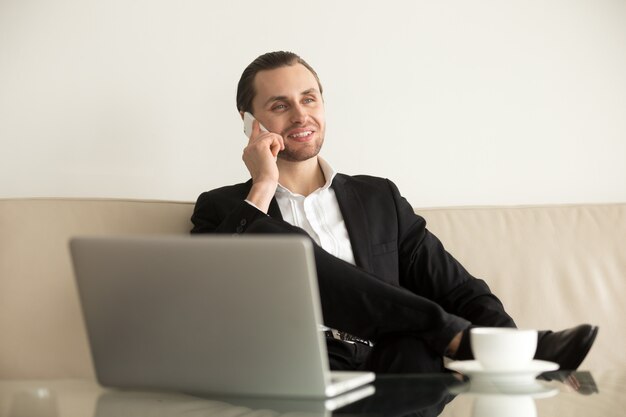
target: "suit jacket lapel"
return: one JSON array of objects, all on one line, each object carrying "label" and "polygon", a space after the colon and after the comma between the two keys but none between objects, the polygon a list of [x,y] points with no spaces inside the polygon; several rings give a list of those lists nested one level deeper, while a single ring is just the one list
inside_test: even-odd
[{"label": "suit jacket lapel", "polygon": [[340,209],[343,216],[353,250],[356,265],[367,271],[372,272],[371,261],[371,256],[366,215],[359,196],[355,189],[351,186],[347,177],[338,173],[334,178],[332,186],[335,192]]},{"label": "suit jacket lapel", "polygon": [[268,210],[268,215],[274,218],[279,220],[283,220],[283,218],[278,205],[275,197],[273,197]]}]

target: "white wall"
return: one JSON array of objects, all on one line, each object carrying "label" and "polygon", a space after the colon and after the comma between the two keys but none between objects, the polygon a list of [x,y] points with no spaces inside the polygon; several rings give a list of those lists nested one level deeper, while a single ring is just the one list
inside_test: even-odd
[{"label": "white wall", "polygon": [[399,1],[331,0],[300,2],[289,0],[243,1],[141,0],[0,0],[0,197],[81,196],[194,200],[201,191],[248,178],[240,157],[245,141],[234,102],[236,83],[244,67],[262,52],[281,49],[297,51],[318,70],[325,89],[328,126],[324,154],[341,172],[373,174],[392,178],[415,206],[600,202],[626,201],[626,2],[621,0],[489,1]]}]

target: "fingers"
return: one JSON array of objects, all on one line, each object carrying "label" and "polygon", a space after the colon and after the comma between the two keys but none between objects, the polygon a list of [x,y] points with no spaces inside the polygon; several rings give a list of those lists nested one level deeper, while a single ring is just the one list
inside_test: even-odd
[{"label": "fingers", "polygon": [[248,146],[267,146],[271,152],[272,156],[276,158],[279,152],[284,149],[284,141],[281,135],[274,133],[261,130],[260,126],[260,122],[254,119],[252,126],[252,133],[249,140]]},{"label": "fingers", "polygon": [[272,141],[270,145],[270,150],[273,156],[276,158],[279,152],[284,149],[284,143],[283,139],[280,135],[274,134],[272,136]]},{"label": "fingers", "polygon": [[261,130],[260,129],[260,122],[259,122],[255,119],[254,118],[252,125],[252,135],[251,133],[250,139],[251,139],[258,136]]},{"label": "fingers", "polygon": [[284,148],[284,144],[282,136],[278,134],[269,132],[261,131],[259,127],[259,123],[255,121],[253,124],[253,132],[246,147],[244,149],[242,157],[254,181],[260,181],[264,180],[277,181],[278,177],[278,169],[276,163],[278,153]]},{"label": "fingers", "polygon": [[274,157],[276,157],[279,151],[284,150],[284,143],[283,139],[280,135],[267,132],[265,132],[260,135],[256,137],[250,138],[248,145],[250,147],[261,148],[265,147],[269,149]]},{"label": "fingers", "polygon": [[250,138],[248,145],[244,149],[244,154],[247,154],[249,158],[257,159],[261,159],[271,157],[275,157],[277,154],[276,148],[280,146],[277,141],[273,134],[264,134],[256,136],[252,135],[251,140]]}]

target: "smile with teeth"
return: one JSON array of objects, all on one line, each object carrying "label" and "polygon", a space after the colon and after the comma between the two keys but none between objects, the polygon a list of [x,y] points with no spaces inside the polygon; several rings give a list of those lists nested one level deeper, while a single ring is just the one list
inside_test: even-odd
[{"label": "smile with teeth", "polygon": [[306,131],[298,133],[289,135],[288,136],[288,137],[293,138],[304,138],[309,136],[314,132],[310,131]]}]

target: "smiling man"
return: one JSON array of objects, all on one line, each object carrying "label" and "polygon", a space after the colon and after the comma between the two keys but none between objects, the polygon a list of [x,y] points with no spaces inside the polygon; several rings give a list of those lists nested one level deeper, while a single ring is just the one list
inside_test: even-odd
[{"label": "smiling man", "polygon": [[[258,121],[254,123],[250,141],[244,152],[243,158],[253,178],[253,184],[248,200],[266,213],[279,183],[285,188],[296,194],[306,196],[324,184],[325,179],[318,162],[318,156],[324,140],[325,128],[325,114],[320,83],[310,70],[302,64],[287,66],[282,66],[270,71],[261,71],[252,79],[252,91],[241,86],[238,95],[238,101],[242,100],[240,112],[251,112],[269,132],[261,132]],[[248,96],[239,96],[244,94],[241,90],[253,94],[251,101]],[[245,72],[242,81],[248,83]]]},{"label": "smiling man", "polygon": [[[325,112],[322,87],[316,72],[297,55],[289,52],[271,52],[258,57],[243,72],[237,89],[237,107],[242,117],[247,111],[256,117],[248,143],[243,152],[243,160],[251,176],[248,182],[205,192],[198,198],[192,218],[194,233],[294,233],[309,236],[313,241],[324,322],[330,328],[326,333],[331,368],[338,370],[369,370],[377,372],[443,372],[443,356],[458,359],[470,359],[469,330],[472,326],[515,327],[514,322],[485,282],[470,275],[444,248],[439,240],[427,230],[425,220],[416,214],[391,181],[371,176],[350,176],[338,173],[319,155],[325,136]],[[540,331],[536,358],[558,362],[562,369],[576,369],[589,351],[597,333],[597,326],[582,325],[562,332]]]}]

